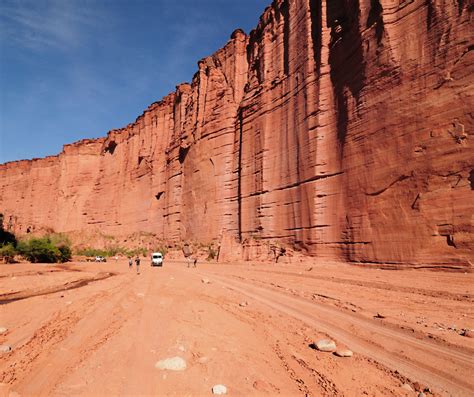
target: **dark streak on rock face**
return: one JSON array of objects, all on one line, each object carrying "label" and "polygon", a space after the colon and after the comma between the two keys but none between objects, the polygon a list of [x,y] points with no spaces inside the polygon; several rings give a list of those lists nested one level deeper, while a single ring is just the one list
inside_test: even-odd
[{"label": "dark streak on rock face", "polygon": [[316,67],[316,74],[320,75],[321,60],[322,38],[322,7],[321,0],[310,0],[311,26],[311,31],[313,50],[313,54]]},{"label": "dark streak on rock face", "polygon": [[436,17],[435,7],[432,0],[426,0],[427,12],[427,24],[428,30],[431,29],[431,28]]},{"label": "dark streak on rock face", "polygon": [[289,68],[290,38],[290,18],[289,5],[288,0],[285,0],[281,6],[281,11],[283,15],[284,21],[284,27],[283,31],[284,37],[284,71],[285,75],[289,76]]},{"label": "dark streak on rock face", "polygon": [[358,0],[351,1],[347,0],[335,0],[327,3],[327,24],[331,31],[330,51],[329,55],[330,73],[336,103],[337,123],[337,135],[343,151],[347,132],[349,118],[347,101],[348,89],[358,104],[359,97],[365,81],[365,65],[362,47],[362,40],[359,25],[360,10]]},{"label": "dark streak on rock face", "polygon": [[384,24],[382,15],[383,13],[383,8],[381,5],[379,0],[371,0],[371,7],[367,21],[366,27],[369,28],[375,26],[376,37],[377,39],[377,44],[380,45],[383,36],[384,30]]},{"label": "dark streak on rock face", "polygon": [[115,141],[111,140],[106,147],[105,146],[104,152],[110,152],[108,153],[113,154],[117,146],[117,143]]},{"label": "dark streak on rock face", "polygon": [[186,158],[189,151],[190,147],[180,147],[179,150],[179,163],[182,164],[183,164]]}]

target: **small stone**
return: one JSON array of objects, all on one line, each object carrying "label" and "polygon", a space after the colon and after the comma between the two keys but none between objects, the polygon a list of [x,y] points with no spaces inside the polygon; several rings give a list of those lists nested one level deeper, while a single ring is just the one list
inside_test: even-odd
[{"label": "small stone", "polygon": [[202,281],[202,283],[209,284],[210,282],[210,280],[206,278],[204,278],[200,281]]},{"label": "small stone", "polygon": [[326,339],[320,339],[322,340],[318,340],[315,344],[316,349],[320,351],[329,352],[333,352],[337,350],[336,344],[334,341]]},{"label": "small stone", "polygon": [[415,381],[413,384],[413,386],[414,390],[419,392],[423,390],[423,388],[419,382]]},{"label": "small stone", "polygon": [[462,335],[469,338],[474,338],[474,332],[473,330],[465,329],[464,331],[463,329]]},{"label": "small stone", "polygon": [[426,397],[426,394],[423,392],[419,392],[418,397]]},{"label": "small stone", "polygon": [[3,353],[7,353],[11,351],[13,349],[10,346],[6,345],[0,345],[0,352]]},{"label": "small stone", "polygon": [[248,306],[248,302],[246,301],[244,301],[239,304],[241,307],[245,307]]},{"label": "small stone", "polygon": [[155,368],[162,370],[166,370],[181,371],[186,369],[186,361],[180,357],[174,357],[158,361],[155,365]]},{"label": "small stone", "polygon": [[0,327],[0,334],[6,333],[8,330],[8,328],[4,327]]},{"label": "small stone", "polygon": [[334,354],[339,357],[351,357],[353,356],[353,352],[350,350],[336,350]]},{"label": "small stone", "polygon": [[378,312],[378,313],[373,317],[382,319],[386,318],[386,316]]},{"label": "small stone", "polygon": [[218,395],[222,395],[227,394],[227,390],[226,386],[222,385],[219,384],[212,387],[212,393]]},{"label": "small stone", "polygon": [[404,383],[401,387],[402,389],[413,392],[414,391],[412,387],[407,383]]}]

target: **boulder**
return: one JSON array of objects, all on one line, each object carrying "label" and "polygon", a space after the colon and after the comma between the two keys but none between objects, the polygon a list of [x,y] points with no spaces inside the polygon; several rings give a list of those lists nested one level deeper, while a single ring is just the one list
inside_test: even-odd
[{"label": "boulder", "polygon": [[212,388],[212,393],[218,395],[222,395],[227,394],[227,390],[226,386],[219,384],[218,385],[214,385]]},{"label": "boulder", "polygon": [[325,352],[332,352],[336,351],[337,347],[335,341],[326,339],[322,339],[315,342],[314,345],[317,350]]},{"label": "boulder", "polygon": [[162,370],[182,371],[186,369],[186,362],[183,358],[179,357],[173,357],[171,358],[167,358],[159,361],[155,364],[155,368]]}]

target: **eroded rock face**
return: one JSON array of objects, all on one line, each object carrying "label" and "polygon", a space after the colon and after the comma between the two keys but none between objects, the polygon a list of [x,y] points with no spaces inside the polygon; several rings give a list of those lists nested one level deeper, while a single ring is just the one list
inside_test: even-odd
[{"label": "eroded rock face", "polygon": [[[247,36],[237,29],[225,47],[198,63],[198,71],[190,84],[182,84],[162,101],[152,104],[132,125],[108,133],[107,138],[81,141],[65,147],[61,154],[43,159],[0,164],[0,205],[5,225],[20,233],[42,229],[59,231],[98,230],[110,235],[124,235],[138,231],[154,233],[166,241],[193,240],[204,243],[224,239],[226,248],[234,246],[232,240],[244,242],[244,247],[258,245],[258,241],[273,241],[298,247],[310,254],[329,259],[369,262],[470,266],[474,246],[473,229],[474,152],[471,147],[473,96],[473,51],[469,20],[473,15],[468,2],[421,1],[343,0],[278,0],[265,10],[256,29]],[[222,259],[233,256],[221,250]],[[235,249],[239,255],[250,250]]]}]

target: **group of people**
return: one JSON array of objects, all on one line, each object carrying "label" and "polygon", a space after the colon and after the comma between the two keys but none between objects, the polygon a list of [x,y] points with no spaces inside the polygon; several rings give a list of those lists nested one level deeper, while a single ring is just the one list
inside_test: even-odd
[{"label": "group of people", "polygon": [[140,259],[138,255],[135,258],[135,260],[131,257],[129,257],[129,269],[131,270],[133,266],[133,262],[134,260],[135,261],[136,267],[137,276],[139,274],[140,274],[139,268],[140,266]]},{"label": "group of people", "polygon": [[[192,251],[187,243],[186,243],[183,248],[183,253],[187,261],[187,267],[190,268],[193,263],[193,267],[197,267],[198,258],[197,257],[192,255]],[[140,257],[137,255],[134,260],[132,256],[129,257],[129,269],[132,270],[133,266],[133,262],[135,262],[137,275],[140,274]]]}]

